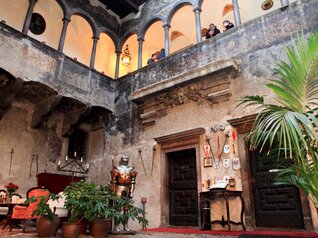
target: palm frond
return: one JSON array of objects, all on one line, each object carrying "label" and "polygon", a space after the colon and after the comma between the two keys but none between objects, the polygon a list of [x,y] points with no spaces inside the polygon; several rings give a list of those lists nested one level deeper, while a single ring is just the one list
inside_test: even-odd
[{"label": "palm frond", "polygon": [[253,106],[257,105],[260,112],[254,122],[252,129],[246,138],[252,147],[261,150],[269,145],[269,151],[273,148],[277,150],[277,158],[281,160],[281,152],[284,158],[292,159],[293,164],[279,170],[277,180],[278,184],[285,183],[297,186],[305,192],[312,200],[316,207],[318,207],[318,137],[317,129],[318,125],[318,32],[309,36],[307,41],[303,34],[292,40],[292,48],[286,48],[289,63],[285,62],[278,64],[275,70],[282,80],[272,80],[266,85],[274,94],[277,105],[270,104],[266,104],[263,97],[259,96],[246,96],[241,99],[239,106]]},{"label": "palm frond", "polygon": [[244,108],[251,106],[256,105],[260,107],[262,107],[264,104],[264,98],[265,97],[261,96],[255,95],[257,96],[248,96],[242,97],[239,101],[240,103],[235,107],[239,107],[243,105],[244,105]]}]

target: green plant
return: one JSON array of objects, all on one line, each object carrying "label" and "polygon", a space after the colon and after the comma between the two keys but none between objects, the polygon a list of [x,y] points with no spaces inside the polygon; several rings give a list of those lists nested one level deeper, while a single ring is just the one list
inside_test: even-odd
[{"label": "green plant", "polygon": [[60,196],[54,193],[50,193],[49,196],[50,197],[45,196],[41,196],[37,198],[33,196],[25,201],[27,203],[32,203],[37,201],[37,199],[40,199],[39,203],[38,203],[36,208],[32,213],[31,215],[34,216],[41,216],[46,215],[53,221],[57,220],[56,219],[56,217],[53,211],[52,211],[47,203],[47,202],[50,198],[52,200],[57,200],[61,197]]},{"label": "green plant", "polygon": [[276,72],[281,76],[282,80],[273,80],[266,86],[275,94],[276,104],[265,103],[264,97],[260,96],[247,96],[241,99],[241,104],[247,106],[256,105],[260,111],[255,121],[252,129],[246,138],[254,149],[259,148],[261,151],[265,145],[269,143],[270,149],[276,148],[278,152],[276,157],[291,160],[292,163],[284,168],[278,170],[277,181],[295,185],[304,191],[312,200],[317,209],[318,207],[318,147],[317,147],[318,135],[317,131],[318,119],[318,33],[311,34],[306,42],[304,36],[298,36],[297,40],[292,40],[292,49],[288,48],[286,49],[290,64],[283,62],[277,66]]},{"label": "green plant", "polygon": [[87,211],[90,207],[90,200],[91,196],[96,189],[96,184],[87,182],[83,180],[80,180],[82,181],[72,183],[72,184],[66,187],[63,193],[64,193],[65,199],[64,207],[69,210],[69,214],[68,221],[70,223],[77,223],[81,221],[84,217],[85,211]]},{"label": "green plant", "polygon": [[89,197],[90,197],[89,201],[87,205],[87,210],[85,210],[84,214],[84,218],[85,218],[90,222],[94,221],[98,219],[109,219],[113,218],[115,211],[116,213],[115,209],[110,205],[113,204],[113,200],[116,199],[115,194],[107,187],[97,186],[93,186],[91,190],[89,192]]},{"label": "green plant", "polygon": [[113,200],[115,201],[113,205],[113,206],[116,212],[114,213],[113,217],[115,221],[115,223],[124,223],[128,221],[130,219],[135,220],[135,219],[144,226],[148,226],[148,221],[145,217],[146,214],[145,211],[139,208],[134,205],[134,200],[123,196],[119,197],[115,197],[117,198]]}]

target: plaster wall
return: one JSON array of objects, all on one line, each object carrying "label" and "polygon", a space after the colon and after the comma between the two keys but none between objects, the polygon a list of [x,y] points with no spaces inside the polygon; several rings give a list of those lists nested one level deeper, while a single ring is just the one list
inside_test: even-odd
[{"label": "plaster wall", "polygon": [[[201,137],[199,145],[199,159],[201,166],[200,182],[203,186],[197,189],[204,191],[205,178],[212,177],[217,173],[223,176],[228,173],[237,179],[237,189],[242,188],[242,183],[249,183],[241,180],[242,173],[249,173],[245,170],[238,172],[223,169],[203,168],[204,153],[202,148],[205,143],[204,136],[208,134],[211,138],[213,150],[217,151],[216,142],[217,135],[210,131],[211,126],[223,124],[229,130],[233,130],[227,120],[253,114],[257,111],[253,108],[246,110],[236,108],[239,97],[247,95],[271,95],[264,85],[269,79],[278,78],[274,71],[275,65],[282,60],[286,60],[285,46],[290,44],[290,38],[291,34],[302,31],[307,35],[309,31],[318,31],[318,19],[314,9],[318,7],[318,1],[303,1],[301,5],[292,4],[288,9],[274,11],[265,16],[255,19],[216,37],[193,46],[153,64],[134,73],[121,78],[118,85],[116,99],[116,123],[117,131],[109,135],[106,140],[106,151],[112,151],[116,148],[115,157],[117,162],[121,154],[129,154],[131,158],[131,163],[135,165],[139,174],[137,178],[137,189],[135,195],[136,202],[142,196],[148,197],[147,208],[149,212],[147,217],[150,221],[149,227],[167,225],[166,212],[161,208],[166,206],[166,200],[158,198],[162,191],[162,181],[164,177],[168,176],[167,171],[162,167],[165,156],[159,148],[155,151],[154,168],[154,175],[149,175],[152,165],[154,138],[201,127],[207,132]],[[180,84],[173,83],[172,79],[186,77],[192,70],[196,70],[212,62],[217,62],[229,59],[239,62],[239,72],[234,76],[229,78],[231,95],[227,100],[214,104],[206,100],[193,101],[178,105],[166,106],[166,114],[155,117],[154,125],[145,127],[141,125],[140,113],[137,109],[140,102],[145,103],[151,98],[159,94],[181,86]],[[245,163],[246,157],[245,148],[241,145],[238,149],[241,161]],[[138,148],[142,148],[144,162],[147,174],[146,175],[137,152]],[[129,102],[128,96],[132,94],[136,96],[133,102]],[[195,78],[187,84],[198,82],[199,78]],[[146,94],[151,87],[155,92]],[[251,202],[246,194],[247,204]],[[166,86],[162,86],[161,82],[167,82]],[[251,228],[253,224],[249,223],[247,227]],[[249,211],[248,216],[253,216]]]}]

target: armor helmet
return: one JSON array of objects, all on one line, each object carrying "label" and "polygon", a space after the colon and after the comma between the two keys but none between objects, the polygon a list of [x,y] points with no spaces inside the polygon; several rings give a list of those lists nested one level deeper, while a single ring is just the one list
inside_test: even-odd
[{"label": "armor helmet", "polygon": [[127,155],[123,155],[121,158],[120,163],[122,165],[127,165],[129,160],[128,156]]}]

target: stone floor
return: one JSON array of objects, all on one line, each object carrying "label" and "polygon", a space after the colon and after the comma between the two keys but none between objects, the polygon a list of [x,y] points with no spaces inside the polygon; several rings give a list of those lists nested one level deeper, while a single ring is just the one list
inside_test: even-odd
[{"label": "stone floor", "polygon": [[[211,235],[205,234],[186,234],[166,233],[146,232],[139,232],[135,235],[108,235],[107,238],[234,238],[238,236]],[[37,236],[36,232],[32,232],[22,233],[19,231],[5,232],[1,232],[0,230],[0,237],[5,238],[30,238],[37,237]],[[87,235],[81,235],[80,238],[92,238],[91,236]],[[56,237],[62,237],[60,232],[59,232]]]},{"label": "stone floor", "polygon": [[[139,231],[134,235],[108,235],[107,238],[234,238],[238,236],[213,235],[209,234],[188,234],[180,233],[182,234],[176,233],[167,233],[144,231],[146,232],[140,231]],[[23,234],[21,229],[12,229],[12,231],[9,231],[9,226],[4,229],[2,229],[2,228],[5,223],[5,221],[1,221],[0,224],[0,237],[3,238],[30,238],[37,237],[36,228],[35,229],[35,224],[31,223],[26,227],[27,229],[25,233],[24,232]],[[60,228],[56,236],[58,238],[62,237],[61,230]],[[92,238],[91,236],[87,235],[81,235],[80,238]]]},{"label": "stone floor", "polygon": [[[234,238],[238,236],[211,235],[205,234],[184,234],[168,233],[148,232],[144,232],[140,231],[135,235],[108,235],[107,238]],[[30,238],[37,237],[37,233],[33,230],[32,231],[28,230],[26,233],[22,233],[20,229],[14,229],[10,232],[9,233],[9,229],[3,229],[5,230],[0,229],[0,237],[3,238]],[[87,235],[81,235],[80,238],[92,238],[91,236]],[[56,237],[62,237],[60,229]]]}]

